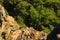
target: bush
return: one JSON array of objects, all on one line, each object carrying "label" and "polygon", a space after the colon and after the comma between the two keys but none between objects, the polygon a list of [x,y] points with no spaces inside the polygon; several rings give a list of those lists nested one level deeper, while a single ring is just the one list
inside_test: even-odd
[{"label": "bush", "polygon": [[[60,17],[59,13],[60,7],[60,2],[59,4],[60,1],[58,0],[12,0],[14,1],[10,0],[5,0],[7,1],[3,1],[2,3],[11,16],[13,16],[19,24],[23,26],[27,26],[31,27],[31,26],[38,30],[44,30],[48,32],[47,30],[49,30],[49,32],[52,31],[53,28],[58,24],[60,24],[60,18],[58,17]],[[42,27],[43,25],[44,27],[45,28]],[[41,25],[42,25],[42,26],[41,27]],[[51,27],[51,25],[52,25],[52,26]]]}]

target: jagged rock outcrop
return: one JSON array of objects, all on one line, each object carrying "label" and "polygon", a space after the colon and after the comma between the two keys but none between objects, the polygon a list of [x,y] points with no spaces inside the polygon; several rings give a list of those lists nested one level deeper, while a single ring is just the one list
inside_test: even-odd
[{"label": "jagged rock outcrop", "polygon": [[39,31],[41,32],[34,30],[31,26],[30,28],[26,27],[24,28],[23,28],[19,30],[14,31],[10,37],[9,36],[8,40],[46,40],[47,36],[47,34],[42,31]]},{"label": "jagged rock outcrop", "polygon": [[0,36],[2,36],[2,40],[3,39],[7,40],[9,36],[10,35],[12,34],[10,33],[19,29],[19,26],[12,16],[7,15],[5,11],[3,6],[0,5]]},{"label": "jagged rock outcrop", "polygon": [[42,39],[46,40],[47,36],[47,34],[42,31],[38,32],[40,31],[37,31],[31,27],[29,28],[27,27],[19,29],[19,26],[12,16],[10,16],[7,14],[6,13],[3,6],[0,5],[0,40],[41,40]]}]

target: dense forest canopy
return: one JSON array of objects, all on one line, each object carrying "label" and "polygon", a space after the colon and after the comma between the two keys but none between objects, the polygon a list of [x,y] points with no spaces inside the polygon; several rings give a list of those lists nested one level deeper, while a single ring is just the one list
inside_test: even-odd
[{"label": "dense forest canopy", "polygon": [[54,28],[54,26],[55,28],[57,24],[60,24],[60,0],[0,0],[0,4],[2,4],[5,8],[9,14],[10,15],[14,17],[18,23],[19,23],[20,27],[26,27],[24,26],[33,27],[38,30],[42,30],[48,33],[50,33]]}]

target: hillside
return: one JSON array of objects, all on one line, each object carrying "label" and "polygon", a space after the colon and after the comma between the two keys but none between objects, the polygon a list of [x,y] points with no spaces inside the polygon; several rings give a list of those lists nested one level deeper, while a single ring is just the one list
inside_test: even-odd
[{"label": "hillside", "polygon": [[0,5],[0,40],[38,40],[45,39],[46,40],[47,36],[47,33],[45,33],[42,31],[38,31],[34,29],[31,27],[30,28],[26,27],[19,29],[19,26],[13,17],[8,15],[5,11],[3,6]]},{"label": "hillside", "polygon": [[59,38],[60,32],[60,0],[0,0],[0,36],[1,40],[40,40],[42,39],[45,40],[43,39],[48,40],[59,40],[60,36]]}]

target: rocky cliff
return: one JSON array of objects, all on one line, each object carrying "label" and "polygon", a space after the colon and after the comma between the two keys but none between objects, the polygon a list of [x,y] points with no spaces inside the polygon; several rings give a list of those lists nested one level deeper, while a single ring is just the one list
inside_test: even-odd
[{"label": "rocky cliff", "polygon": [[0,39],[2,40],[3,39],[8,40],[8,39],[11,34],[11,32],[12,34],[14,30],[15,31],[19,29],[19,26],[12,16],[10,16],[5,12],[4,7],[0,5]]},{"label": "rocky cliff", "polygon": [[0,40],[42,40],[40,39],[46,40],[47,36],[47,34],[42,31],[38,32],[40,31],[37,31],[31,27],[29,28],[27,27],[19,29],[19,26],[12,16],[10,16],[5,12],[4,7],[0,5]]}]

